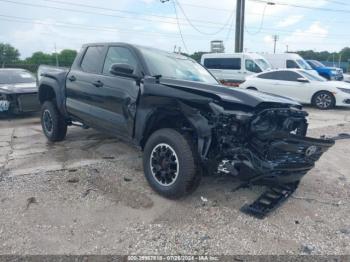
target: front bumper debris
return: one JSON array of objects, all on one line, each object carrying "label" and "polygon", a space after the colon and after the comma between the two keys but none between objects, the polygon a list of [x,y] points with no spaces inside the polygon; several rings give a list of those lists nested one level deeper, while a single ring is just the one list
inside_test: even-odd
[{"label": "front bumper debris", "polygon": [[298,186],[298,183],[292,183],[294,184],[289,184],[272,187],[266,191],[256,200],[251,204],[247,204],[243,206],[240,210],[244,213],[253,216],[257,218],[262,219],[268,214],[272,211],[277,208],[282,204],[294,193]]},{"label": "front bumper debris", "polygon": [[244,206],[241,211],[262,218],[282,203],[294,192],[303,176],[315,166],[315,162],[336,142],[332,139],[306,137],[308,124],[306,118],[307,112],[294,108],[268,108],[260,111],[250,117],[240,118],[236,115],[222,116],[216,121],[218,127],[214,130],[216,140],[217,150],[210,156],[217,159],[217,172],[234,176],[243,181],[243,186],[248,186],[254,184],[267,186],[268,190],[256,200],[253,204]]}]

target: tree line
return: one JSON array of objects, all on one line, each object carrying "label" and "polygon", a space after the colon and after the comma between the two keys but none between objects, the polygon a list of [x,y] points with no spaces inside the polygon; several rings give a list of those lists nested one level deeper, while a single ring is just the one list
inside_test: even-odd
[{"label": "tree line", "polygon": [[39,51],[32,54],[31,56],[21,60],[19,50],[9,44],[5,43],[0,43],[0,68],[23,68],[28,70],[32,72],[36,72],[38,67],[42,64],[56,66],[56,65],[64,67],[69,67],[73,62],[77,54],[77,50],[65,49],[57,53],[50,54]]},{"label": "tree line", "polygon": [[295,52],[300,55],[305,59],[309,59],[321,61],[325,61],[334,62],[332,61],[339,62],[337,61],[344,62],[350,62],[350,47],[345,47],[339,52],[330,52],[326,51],[316,52],[312,50],[299,51]]},{"label": "tree line", "polygon": [[[39,51],[32,54],[31,56],[24,59],[20,59],[20,53],[18,49],[9,44],[4,43],[0,43],[0,67],[19,67],[27,69],[35,73],[39,65],[43,64],[48,65],[68,67],[72,64],[77,54],[77,50],[65,49],[57,53],[50,54]],[[332,52],[324,51],[318,52],[311,50],[307,50],[294,52],[302,56],[305,59],[311,59],[321,61],[350,62],[350,47],[345,47],[339,52]],[[197,51],[190,55],[184,53],[182,54],[190,57],[200,63],[201,56],[208,52]]]}]

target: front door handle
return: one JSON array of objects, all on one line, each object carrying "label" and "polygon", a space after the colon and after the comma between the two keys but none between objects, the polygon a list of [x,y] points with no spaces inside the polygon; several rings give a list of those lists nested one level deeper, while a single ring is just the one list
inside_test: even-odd
[{"label": "front door handle", "polygon": [[92,84],[97,87],[103,87],[104,83],[103,85],[103,82],[102,82],[99,80],[92,83]]},{"label": "front door handle", "polygon": [[71,82],[76,81],[76,77],[73,75],[72,75],[68,78]]}]

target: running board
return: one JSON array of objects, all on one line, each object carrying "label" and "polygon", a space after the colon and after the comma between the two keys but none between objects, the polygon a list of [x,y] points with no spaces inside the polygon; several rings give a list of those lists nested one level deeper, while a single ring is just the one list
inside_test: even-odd
[{"label": "running board", "polygon": [[294,193],[298,186],[298,184],[287,184],[285,185],[280,185],[273,187],[268,188],[268,190],[263,193],[260,197],[251,204],[247,204],[241,207],[241,211],[246,214],[250,215],[259,219],[265,218],[269,213],[277,208],[282,204]]}]

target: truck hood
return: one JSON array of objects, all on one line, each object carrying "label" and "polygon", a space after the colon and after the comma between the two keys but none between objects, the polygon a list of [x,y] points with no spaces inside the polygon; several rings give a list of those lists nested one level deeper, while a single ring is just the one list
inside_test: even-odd
[{"label": "truck hood", "polygon": [[341,70],[341,68],[331,67],[320,67],[321,69],[332,70]]},{"label": "truck hood", "polygon": [[12,84],[0,84],[0,93],[7,94],[15,94],[32,93],[36,93],[39,91],[35,82],[32,83],[28,83]]},{"label": "truck hood", "polygon": [[252,90],[247,90],[235,88],[231,88],[221,85],[212,85],[198,82],[168,79],[163,78],[160,80],[160,84],[179,89],[188,92],[195,93],[199,95],[207,96],[216,98],[221,100],[225,102],[229,102],[241,104],[252,107],[255,107],[262,103],[272,103],[285,104],[295,106],[301,106],[298,102],[288,98],[271,94],[264,93]]},{"label": "truck hood", "polygon": [[339,71],[343,72],[341,68],[331,67],[320,67],[316,68],[318,71],[327,72],[334,70],[333,71],[341,72]]}]

